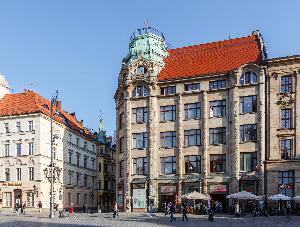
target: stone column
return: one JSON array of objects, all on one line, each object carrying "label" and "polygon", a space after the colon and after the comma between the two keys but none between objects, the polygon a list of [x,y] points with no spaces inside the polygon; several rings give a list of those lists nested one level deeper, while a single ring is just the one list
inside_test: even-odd
[{"label": "stone column", "polygon": [[158,143],[157,139],[159,135],[158,128],[157,130],[158,124],[158,112],[157,114],[158,108],[158,102],[155,92],[156,94],[156,87],[154,86],[149,86],[150,92],[148,107],[149,120],[148,125],[148,157],[149,179],[149,198],[147,199],[153,199],[154,201],[154,205],[158,207],[158,185],[156,179],[157,178],[159,169],[157,169],[159,166],[159,162],[157,152],[157,143]]},{"label": "stone column", "polygon": [[131,143],[131,101],[128,95],[126,96],[124,112],[125,116],[125,126],[126,134],[125,132],[126,138],[126,171],[124,179],[125,203],[125,207],[124,207],[126,210],[126,205],[131,211],[131,196],[132,198],[131,191]]},{"label": "stone column", "polygon": [[178,169],[177,173],[179,178],[178,185],[178,199],[179,203],[181,201],[182,189],[182,180],[184,172],[184,156],[183,152],[184,136],[183,128],[182,123],[184,114],[183,111],[183,107],[182,94],[178,94],[178,100],[177,107],[178,111],[177,116],[177,159],[178,163],[177,165]]},{"label": "stone column", "polygon": [[265,72],[263,67],[262,70],[260,74],[259,84],[258,99],[258,120],[257,125],[258,131],[258,135],[259,150],[257,156],[257,173],[259,188],[258,194],[264,194],[264,171],[265,151],[265,141],[266,137],[265,132],[266,124],[266,120],[265,115],[266,117],[265,107],[266,103],[265,102],[265,76],[266,78]]},{"label": "stone column", "polygon": [[228,169],[228,174],[226,174],[230,177],[229,184],[229,193],[239,192],[239,161],[240,157],[239,152],[239,107],[238,88],[235,83],[235,81],[233,77],[232,79],[232,86],[229,91],[228,110],[229,120],[227,129],[228,137],[227,135],[228,157],[227,163]]},{"label": "stone column", "polygon": [[208,193],[208,189],[207,180],[209,172],[209,156],[208,152],[209,142],[209,135],[208,122],[209,113],[207,97],[207,93],[205,90],[203,93],[202,103],[203,109],[202,117],[203,121],[203,127],[202,131],[203,139],[203,172],[204,180],[202,186],[202,192],[207,193]]}]

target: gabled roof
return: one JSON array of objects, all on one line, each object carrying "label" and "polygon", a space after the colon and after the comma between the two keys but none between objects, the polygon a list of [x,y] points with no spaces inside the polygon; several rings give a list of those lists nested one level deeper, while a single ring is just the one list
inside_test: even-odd
[{"label": "gabled roof", "polygon": [[61,106],[61,101],[57,106],[57,108],[53,108],[53,113],[58,113],[60,114],[51,115],[50,107],[51,105],[50,101],[35,92],[26,90],[26,91],[22,93],[12,94],[6,94],[0,101],[0,117],[6,116],[21,115],[25,114],[42,113],[50,117],[52,116],[54,120],[55,120],[80,133],[81,134],[90,138],[91,139],[96,140],[96,137],[91,131],[84,127],[83,123],[77,120],[75,114],[71,114],[63,110]]},{"label": "gabled roof", "polygon": [[260,41],[256,34],[250,36],[203,44],[168,50],[169,56],[164,59],[165,63],[165,66],[160,73],[158,77],[158,81],[165,81],[182,79],[214,74],[227,73],[238,68],[244,64],[251,63],[261,63],[263,58]]}]

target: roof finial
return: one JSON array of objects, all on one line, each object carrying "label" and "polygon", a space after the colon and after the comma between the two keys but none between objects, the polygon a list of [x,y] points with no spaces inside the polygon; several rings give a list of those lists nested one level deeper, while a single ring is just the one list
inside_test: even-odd
[{"label": "roof finial", "polygon": [[148,28],[148,21],[146,20],[144,20],[144,28]]}]

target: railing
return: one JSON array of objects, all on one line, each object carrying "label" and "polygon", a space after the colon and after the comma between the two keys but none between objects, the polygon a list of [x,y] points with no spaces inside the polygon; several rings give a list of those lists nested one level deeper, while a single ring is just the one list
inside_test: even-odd
[{"label": "railing", "polygon": [[130,38],[130,40],[131,40],[140,35],[151,33],[156,35],[159,36],[165,40],[164,34],[156,29],[155,29],[151,27],[145,27],[141,29],[138,29],[134,32]]}]

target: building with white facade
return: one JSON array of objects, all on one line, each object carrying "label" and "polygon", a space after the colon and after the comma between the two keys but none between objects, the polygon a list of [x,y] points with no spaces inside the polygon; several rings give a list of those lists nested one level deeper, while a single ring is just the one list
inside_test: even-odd
[{"label": "building with white facade", "polygon": [[100,144],[97,140],[96,135],[83,126],[83,122],[76,119],[75,113],[69,113],[63,110],[60,101],[53,111],[52,115],[50,112],[50,101],[32,91],[25,91],[22,93],[12,94],[8,94],[8,84],[2,75],[0,78],[0,191],[0,209],[12,209],[18,201],[21,203],[26,202],[28,208],[36,208],[39,201],[43,203],[43,208],[49,209],[50,197],[50,185],[48,180],[45,176],[44,171],[50,163],[51,149],[51,139],[50,135],[51,127],[51,116],[53,116],[53,134],[55,137],[53,144],[53,150],[54,162],[61,170],[59,180],[54,183],[54,202],[58,204],[60,208],[68,208],[72,202],[77,209],[81,208],[85,205],[92,209],[97,207],[97,154]]}]

